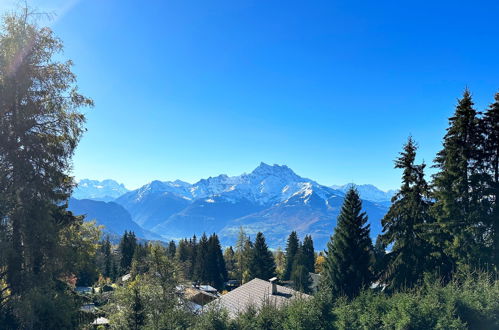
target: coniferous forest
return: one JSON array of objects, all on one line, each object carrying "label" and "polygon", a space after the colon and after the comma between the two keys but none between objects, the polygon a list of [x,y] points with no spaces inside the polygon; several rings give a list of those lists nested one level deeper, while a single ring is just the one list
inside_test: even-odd
[{"label": "coniferous forest", "polygon": [[[76,182],[70,175],[72,156],[85,130],[84,108],[93,107],[93,101],[79,92],[71,61],[63,61],[63,43],[49,28],[38,26],[35,14],[25,9],[3,18],[0,36],[0,329],[88,329],[109,327],[115,329],[467,329],[499,329],[499,93],[492,97],[488,109],[476,109],[471,92],[466,89],[458,101],[443,136],[442,145],[432,164],[436,174],[427,175],[427,165],[417,161],[418,144],[414,136],[402,141],[400,155],[395,155],[394,168],[401,173],[400,186],[382,223],[383,233],[372,243],[367,216],[355,186],[346,193],[337,222],[325,251],[315,251],[311,234],[301,238],[291,231],[284,249],[270,250],[262,232],[248,234],[242,226],[235,246],[222,247],[216,232],[165,243],[141,240],[128,230],[120,237],[105,235],[104,229],[67,210],[67,203]],[[182,288],[203,285],[213,287],[223,295],[229,290],[228,282],[237,286],[255,279],[268,280],[273,277],[297,291],[311,295],[280,308],[269,304],[243,311],[234,319],[222,308],[210,307],[194,313]],[[311,274],[321,274],[318,286],[313,290]],[[93,321],[105,317],[110,323],[99,325]],[[93,305],[90,313],[81,306]]]}]

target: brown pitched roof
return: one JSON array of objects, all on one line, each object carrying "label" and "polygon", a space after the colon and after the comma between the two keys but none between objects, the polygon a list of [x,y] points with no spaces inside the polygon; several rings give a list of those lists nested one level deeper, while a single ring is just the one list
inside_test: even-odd
[{"label": "brown pitched roof", "polygon": [[236,317],[238,313],[243,312],[252,306],[258,309],[267,302],[277,307],[280,307],[286,304],[291,300],[297,298],[309,298],[310,296],[292,289],[277,285],[277,293],[273,295],[272,292],[271,283],[267,281],[256,278],[213,301],[205,306],[218,306],[227,310],[231,318]]}]

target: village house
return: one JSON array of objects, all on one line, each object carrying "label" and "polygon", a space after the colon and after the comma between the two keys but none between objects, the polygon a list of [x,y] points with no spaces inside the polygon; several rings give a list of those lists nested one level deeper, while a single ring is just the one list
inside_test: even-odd
[{"label": "village house", "polygon": [[268,281],[256,278],[231,291],[206,305],[207,306],[219,307],[227,310],[229,317],[234,318],[240,313],[245,311],[251,307],[258,309],[266,304],[272,305],[279,308],[285,305],[294,299],[300,298],[303,299],[309,299],[311,296],[292,289],[277,284],[277,278],[274,277]]}]

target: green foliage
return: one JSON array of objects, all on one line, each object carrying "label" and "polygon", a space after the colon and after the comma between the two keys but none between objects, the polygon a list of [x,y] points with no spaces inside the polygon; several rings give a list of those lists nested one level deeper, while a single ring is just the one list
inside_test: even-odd
[{"label": "green foliage", "polygon": [[283,275],[283,280],[289,280],[291,276],[292,270],[293,265],[295,257],[298,252],[300,245],[300,243],[296,232],[292,231],[287,240],[286,253],[285,252],[286,258],[286,266]]},{"label": "green foliage", "polygon": [[235,253],[231,245],[229,247],[225,249],[223,256],[224,262],[225,260],[226,267],[228,274],[228,278],[232,279],[237,278],[236,267],[236,258]]},{"label": "green foliage", "polygon": [[231,329],[230,322],[228,314],[225,310],[214,307],[212,308],[207,308],[197,319],[195,324],[192,328],[196,330],[220,330]]},{"label": "green foliage", "polygon": [[365,212],[361,212],[362,204],[359,195],[355,188],[351,188],[347,193],[339,216],[335,232],[327,246],[328,250],[324,267],[322,284],[324,288],[330,289],[335,296],[345,295],[351,298],[356,296],[360,291],[371,283],[372,277],[371,269],[372,257],[372,244],[369,234],[370,231]]},{"label": "green foliage", "polygon": [[176,254],[176,246],[175,241],[171,240],[168,245],[168,254],[170,258],[174,258]]},{"label": "green foliage", "polygon": [[409,291],[396,293],[391,296],[378,292],[366,291],[352,301],[343,298],[336,301],[333,311],[335,318],[334,327],[338,329],[472,329],[496,329],[499,325],[499,302],[497,298],[499,291],[499,281],[493,281],[484,274],[472,275],[468,274],[463,282],[454,281],[443,287],[439,282],[429,277],[421,288]]},{"label": "green foliage", "polygon": [[[449,120],[449,127],[444,138],[443,147],[435,159],[435,166],[440,171],[434,175],[433,187],[435,203],[432,209],[439,225],[438,230],[433,236],[433,243],[440,248],[451,258],[453,264],[465,264],[475,267],[483,266],[487,261],[490,251],[486,240],[489,229],[487,225],[489,202],[488,198],[483,198],[486,194],[487,178],[484,166],[485,156],[483,152],[484,141],[480,121],[474,108],[470,92],[466,90],[463,96],[459,101],[454,114]],[[445,275],[449,275],[453,268],[440,271]]]},{"label": "green foliage", "polygon": [[[399,157],[395,162],[395,168],[403,170],[402,185],[400,189],[392,199],[392,204],[388,212],[382,220],[383,228],[383,233],[380,237],[382,242],[377,243],[379,249],[382,245],[386,246],[392,244],[390,253],[385,256],[385,260],[377,262],[382,262],[384,268],[381,272],[381,278],[390,290],[405,287],[411,287],[423,278],[424,272],[432,270],[435,266],[431,261],[432,246],[425,238],[425,233],[433,222],[429,214],[430,203],[429,198],[429,188],[424,178],[424,172],[425,164],[415,165],[417,146],[410,136]],[[377,251],[378,258],[382,251]]]},{"label": "green foliage", "polygon": [[483,117],[483,127],[485,138],[485,163],[487,168],[488,178],[488,190],[487,195],[491,197],[491,211],[487,222],[491,228],[492,252],[492,263],[494,266],[496,271],[499,271],[499,185],[499,92],[495,96],[495,102],[490,105]]},{"label": "green foliage", "polygon": [[[134,310],[144,310],[139,314],[144,316],[144,328],[149,329],[170,329],[187,328],[191,325],[192,319],[192,314],[187,308],[182,296],[177,287],[180,283],[180,271],[178,265],[169,257],[166,249],[159,245],[148,245],[149,253],[144,261],[147,265],[147,272],[136,276],[133,281],[127,282],[125,286],[117,289],[114,293],[111,304],[106,308],[110,319],[112,328],[121,329],[128,329],[131,315],[135,313]],[[137,308],[137,291],[141,301],[142,308]]]},{"label": "green foliage", "polygon": [[303,260],[304,258],[303,264],[305,268],[308,272],[313,273],[315,272],[315,254],[312,236],[310,235],[306,235],[303,241],[302,250]]},{"label": "green foliage", "polygon": [[275,264],[272,252],[268,248],[267,244],[266,244],[264,235],[258,231],[254,244],[250,264],[250,273],[252,278],[257,278],[267,280],[275,276]]},{"label": "green foliage", "polygon": [[138,287],[134,286],[132,289],[132,300],[130,309],[130,313],[127,316],[127,322],[129,329],[138,330],[144,326],[145,322],[145,313],[144,308]]},{"label": "green foliage", "polygon": [[121,274],[124,274],[130,271],[131,269],[133,257],[137,246],[137,240],[135,234],[132,232],[125,231],[125,232],[120,242],[119,247],[121,258],[120,262]]},{"label": "green foliage", "polygon": [[207,276],[208,276],[207,280],[209,284],[221,291],[224,287],[224,283],[227,279],[228,275],[224,258],[220,242],[216,234],[212,234],[208,241],[208,252],[207,265],[206,265],[208,272]]},{"label": "green foliage", "polygon": [[77,92],[76,77],[71,71],[72,61],[62,62],[58,60],[63,48],[62,42],[54,36],[50,28],[40,28],[28,8],[23,8],[17,13],[8,14],[3,17],[0,29],[0,227],[1,233],[0,238],[0,283],[4,290],[0,296],[0,312],[13,328],[63,328],[73,324],[74,306],[65,285],[60,286],[59,279],[64,278],[71,270],[63,267],[69,263],[61,247],[62,232],[73,224],[78,224],[79,219],[66,211],[64,204],[74,184],[68,173],[71,166],[71,158],[83,131],[84,115],[79,111],[81,107],[92,105],[92,101]]}]

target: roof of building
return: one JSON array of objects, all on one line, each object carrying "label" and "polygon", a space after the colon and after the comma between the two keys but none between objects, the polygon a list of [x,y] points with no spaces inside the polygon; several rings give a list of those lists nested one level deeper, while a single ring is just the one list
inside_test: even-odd
[{"label": "roof of building", "polygon": [[103,317],[100,317],[96,319],[92,322],[92,325],[104,325],[109,324],[109,320],[108,319]]},{"label": "roof of building", "polygon": [[193,286],[199,289],[200,290],[207,292],[217,292],[217,289],[209,285],[201,285],[197,286]]},{"label": "roof of building", "polygon": [[230,317],[234,317],[238,314],[245,311],[252,306],[258,309],[263,305],[267,303],[275,306],[280,307],[286,304],[291,300],[297,298],[309,298],[310,296],[295,290],[278,285],[276,285],[277,293],[272,295],[272,284],[268,281],[255,278],[230,292],[222,296],[216,300],[206,305],[209,306],[219,306],[226,309],[228,312]]}]

